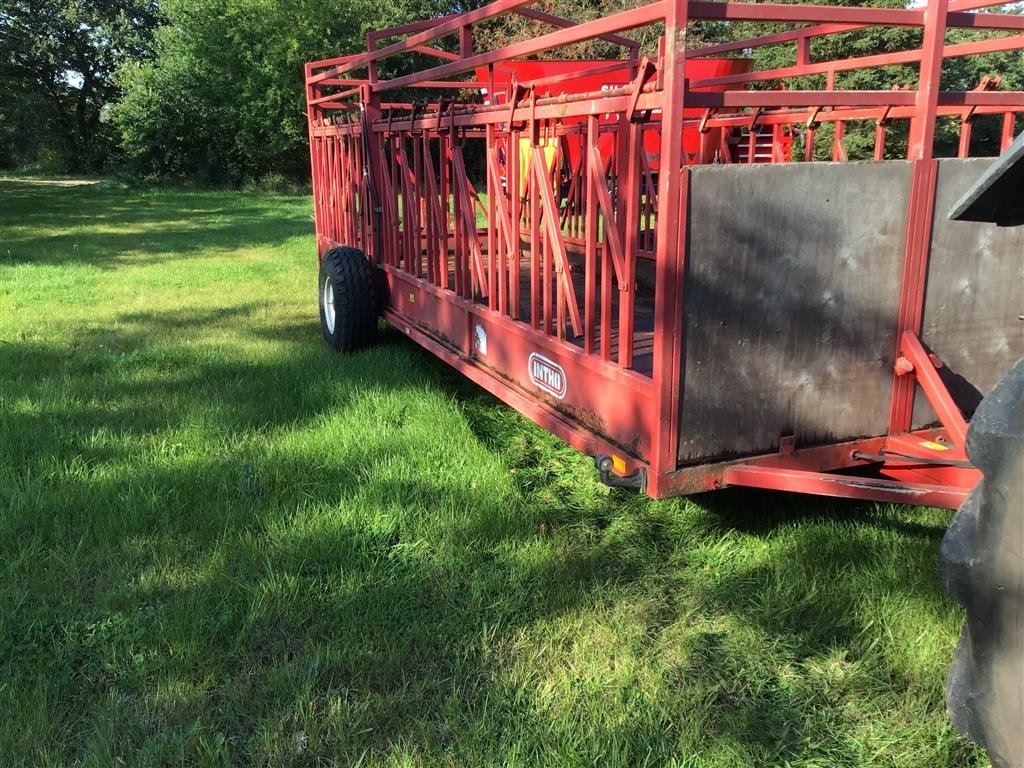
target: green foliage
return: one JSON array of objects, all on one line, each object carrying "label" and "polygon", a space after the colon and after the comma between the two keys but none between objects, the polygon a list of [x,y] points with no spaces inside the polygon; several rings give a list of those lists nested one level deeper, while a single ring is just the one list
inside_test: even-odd
[{"label": "green foliage", "polygon": [[149,55],[152,33],[160,18],[156,0],[0,0],[0,167],[16,165],[35,159],[42,151],[52,164],[68,171],[94,171],[103,166],[111,151],[113,138],[104,121],[104,110],[117,95],[112,73],[125,62],[142,60]]},{"label": "green foliage", "polygon": [[[114,161],[130,176],[189,179],[216,184],[253,183],[276,175],[295,182],[309,178],[301,66],[307,61],[364,50],[366,32],[480,6],[484,0],[160,0],[0,0],[0,168],[44,160],[51,170],[90,171]],[[916,44],[920,30],[888,27],[817,39],[811,48],[814,60],[899,50]],[[974,88],[984,74],[1003,74],[1003,88],[1020,88],[1024,63],[1020,51],[948,61],[944,74],[944,86]],[[547,25],[512,14],[478,26],[475,43],[485,50],[549,31]],[[687,37],[691,47],[781,30],[785,26],[748,23],[693,22]],[[634,6],[634,0],[537,0],[536,8],[582,22]],[[888,89],[893,83],[915,85],[916,67],[903,66],[839,74],[838,87]],[[995,154],[1000,128],[998,117],[977,118],[972,145],[976,154]],[[849,124],[844,145],[853,159],[871,155],[873,125]],[[623,51],[603,40],[589,40],[553,54],[562,57],[617,57]],[[784,66],[795,61],[792,44],[755,50],[758,67]],[[959,129],[955,119],[938,125],[938,152],[945,155],[955,151]],[[632,31],[644,55],[657,55],[659,26]],[[905,154],[906,124],[895,123],[886,146],[888,156]],[[400,72],[428,60],[416,56],[382,64],[382,75]],[[817,139],[818,158],[830,157],[831,126],[824,125]],[[988,33],[951,30],[948,43],[971,39]],[[867,4],[902,8],[905,0],[869,0]],[[803,86],[823,87],[824,77],[807,78]],[[864,4],[850,0],[827,0],[831,4]],[[414,95],[395,92],[394,98],[404,101]]]},{"label": "green foliage", "polygon": [[121,133],[130,169],[143,176],[188,176],[215,183],[235,184],[277,173],[292,178],[308,177],[308,158],[302,69],[305,62],[364,49],[366,32],[436,15],[448,7],[437,0],[394,1],[352,0],[165,0],[162,7],[170,23],[157,33],[156,60],[123,67],[119,80],[125,94],[111,115]]},{"label": "green foliage", "polygon": [[338,357],[321,340],[315,300],[316,261],[309,197],[0,181],[0,762],[5,766],[490,766],[739,768],[747,766],[981,768],[984,754],[956,734],[946,718],[942,682],[963,621],[961,609],[940,590],[935,560],[950,512],[747,491],[659,502],[600,486],[590,460],[539,429],[393,330],[365,354]]}]

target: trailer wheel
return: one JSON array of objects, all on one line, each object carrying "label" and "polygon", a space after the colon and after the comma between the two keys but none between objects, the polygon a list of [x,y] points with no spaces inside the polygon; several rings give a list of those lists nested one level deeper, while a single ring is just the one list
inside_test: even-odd
[{"label": "trailer wheel", "polygon": [[321,324],[325,340],[336,351],[348,353],[370,346],[376,338],[379,307],[377,287],[374,269],[363,252],[353,247],[341,246],[329,250],[321,260],[318,284],[318,299]]}]

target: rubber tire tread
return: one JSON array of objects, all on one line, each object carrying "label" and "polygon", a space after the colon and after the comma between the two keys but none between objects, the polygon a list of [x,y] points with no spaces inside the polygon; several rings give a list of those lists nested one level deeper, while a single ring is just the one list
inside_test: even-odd
[{"label": "rubber tire tread", "polygon": [[[325,253],[321,261],[317,289],[317,297],[323,334],[329,346],[341,353],[351,353],[371,346],[376,340],[380,307],[374,268],[361,250],[348,246],[338,246]],[[327,278],[333,282],[335,309],[335,328],[333,334],[328,331],[323,303],[323,288]]]}]

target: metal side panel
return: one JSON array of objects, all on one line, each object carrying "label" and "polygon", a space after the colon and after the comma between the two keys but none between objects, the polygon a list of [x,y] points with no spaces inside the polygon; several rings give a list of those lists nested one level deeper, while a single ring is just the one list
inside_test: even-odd
[{"label": "metal side panel", "polygon": [[781,435],[794,434],[803,446],[885,433],[887,426],[911,164],[900,160],[877,163],[802,163],[789,165],[709,166],[691,168],[688,253],[684,290],[684,342],[679,459],[680,465],[773,451]]},{"label": "metal side panel", "polygon": [[[940,374],[960,408],[970,415],[982,399],[1024,354],[1024,323],[1017,318],[1024,313],[1024,227],[1000,227],[990,223],[949,220],[947,214],[956,202],[996,161],[995,157],[964,160],[946,159],[939,161],[936,202],[923,317],[922,341],[947,364]],[[934,422],[936,417],[924,397],[919,393],[915,400],[914,424],[919,426]]]}]

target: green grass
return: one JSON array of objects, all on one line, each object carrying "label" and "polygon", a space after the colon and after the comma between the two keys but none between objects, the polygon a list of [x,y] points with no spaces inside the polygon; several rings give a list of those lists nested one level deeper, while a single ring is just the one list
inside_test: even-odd
[{"label": "green grass", "polygon": [[986,764],[981,753],[954,733],[945,720],[941,686],[963,615],[938,588],[935,555],[950,513],[740,491],[658,503],[598,485],[590,462],[463,380],[393,330],[371,352],[337,357],[320,340],[315,303],[315,261],[308,198],[125,188],[112,183],[70,188],[8,178],[0,181],[0,761],[6,766],[353,765],[434,766],[965,766]]}]

